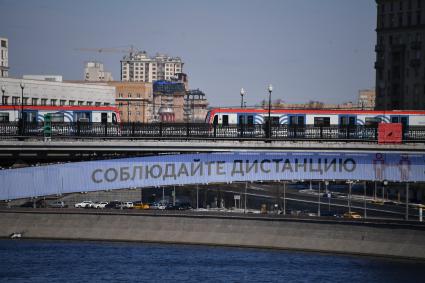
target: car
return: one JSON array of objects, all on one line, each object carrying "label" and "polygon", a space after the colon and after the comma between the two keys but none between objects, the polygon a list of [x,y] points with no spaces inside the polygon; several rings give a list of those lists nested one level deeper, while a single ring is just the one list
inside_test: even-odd
[{"label": "car", "polygon": [[28,201],[20,205],[19,207],[36,208],[45,208],[47,206],[45,200],[41,199],[39,199],[34,202],[35,201]]},{"label": "car", "polygon": [[65,208],[69,206],[67,205],[62,201],[55,201],[57,202],[49,203],[48,206],[50,208]]},{"label": "car", "polygon": [[190,203],[179,203],[177,206],[179,211],[180,210],[188,210],[192,209],[192,205],[191,207]]},{"label": "car", "polygon": [[134,206],[133,202],[124,202],[123,205],[125,209],[132,209]]},{"label": "car", "polygon": [[154,210],[159,209],[159,204],[155,202],[153,203],[149,203],[148,206],[149,204],[149,209],[150,209]]},{"label": "car", "polygon": [[167,206],[167,204],[163,203],[159,203],[158,205],[158,209],[161,210],[165,210]]},{"label": "car", "polygon": [[133,203],[133,208],[136,209],[148,209],[150,208],[149,204],[144,203],[139,201]]},{"label": "car", "polygon": [[343,218],[350,219],[360,219],[362,218],[361,215],[356,212],[346,212],[345,214],[344,212]]},{"label": "car", "polygon": [[91,201],[82,201],[84,202],[77,203],[73,206],[76,208],[90,208],[94,203]]},{"label": "car", "polygon": [[384,201],[379,199],[374,199],[370,202],[373,204],[380,205],[384,205]]},{"label": "car", "polygon": [[134,205],[133,204],[132,202],[119,202],[116,206],[115,208],[120,209],[132,209]]},{"label": "car", "polygon": [[104,209],[105,207],[108,203],[109,202],[95,202],[92,206],[93,208],[98,209]]},{"label": "car", "polygon": [[107,205],[106,204],[104,208],[111,208],[115,209],[120,208],[120,206],[122,202],[118,201],[113,201],[109,202]]}]

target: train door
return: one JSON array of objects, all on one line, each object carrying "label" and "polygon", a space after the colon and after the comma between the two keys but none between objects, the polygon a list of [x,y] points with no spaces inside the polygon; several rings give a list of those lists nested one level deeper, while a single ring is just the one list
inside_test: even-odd
[{"label": "train door", "polygon": [[296,137],[303,137],[305,134],[305,115],[288,115],[289,121],[289,136]]},{"label": "train door", "polygon": [[392,115],[391,117],[390,115],[391,123],[401,123],[403,127],[407,127],[408,125],[408,116],[394,115]]},{"label": "train door", "polygon": [[356,116],[354,115],[341,115],[339,119],[339,123],[340,127],[355,127],[356,123]]},{"label": "train door", "polygon": [[23,118],[25,122],[36,123],[37,121],[37,111],[29,111],[27,110],[23,112]]},{"label": "train door", "polygon": [[408,116],[398,115],[393,115],[391,116],[390,117],[391,123],[401,123],[402,125],[402,129],[403,135],[404,137],[407,131],[408,131],[409,121]]},{"label": "train door", "polygon": [[355,137],[356,133],[356,123],[357,117],[354,115],[340,115],[339,120],[339,128],[340,126],[339,134],[341,138],[348,139],[352,137]]},{"label": "train door", "polygon": [[223,115],[222,118],[222,125],[224,126],[228,126],[229,124],[229,115]]},{"label": "train door", "polygon": [[101,115],[101,122],[102,124],[106,124],[108,121],[108,114],[104,112],[102,112]]}]

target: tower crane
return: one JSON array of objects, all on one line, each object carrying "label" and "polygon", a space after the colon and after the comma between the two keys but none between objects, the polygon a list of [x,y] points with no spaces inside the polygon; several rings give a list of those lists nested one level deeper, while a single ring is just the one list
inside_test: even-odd
[{"label": "tower crane", "polygon": [[134,49],[133,45],[129,45],[130,49],[111,48],[88,48],[82,47],[78,48],[74,48],[75,51],[94,52],[102,53],[106,52],[121,53],[129,53],[130,57],[132,57],[134,52],[138,50]]}]

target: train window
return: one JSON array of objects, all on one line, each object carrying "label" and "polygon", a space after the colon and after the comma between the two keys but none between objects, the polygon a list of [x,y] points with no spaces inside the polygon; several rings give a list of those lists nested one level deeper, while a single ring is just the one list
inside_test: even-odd
[{"label": "train window", "polygon": [[250,116],[247,116],[247,124],[249,125],[253,125],[254,123],[254,119],[252,115],[248,115]]},{"label": "train window", "polygon": [[74,116],[74,120],[76,121],[85,122],[89,122],[90,120],[90,112],[75,112]]},{"label": "train window", "polygon": [[318,127],[323,126],[327,127],[330,126],[330,117],[314,117],[314,126],[320,126]]},{"label": "train window", "polygon": [[0,122],[9,122],[9,113],[4,112],[0,112]]},{"label": "train window", "polygon": [[305,122],[304,116],[290,116],[289,123],[290,126],[304,126]]},{"label": "train window", "polygon": [[213,120],[213,124],[216,125],[218,124],[218,115],[215,115]]},{"label": "train window", "polygon": [[222,125],[227,126],[229,125],[229,119],[228,115],[223,115],[222,120]]},{"label": "train window", "polygon": [[378,127],[378,124],[381,123],[381,118],[375,117],[366,117],[365,120],[365,126],[368,127]]},{"label": "train window", "polygon": [[239,116],[239,125],[245,124],[245,116],[241,116],[243,115]]},{"label": "train window", "polygon": [[52,113],[51,116],[51,121],[54,122],[59,123],[63,123],[64,121],[64,113]]},{"label": "train window", "polygon": [[116,113],[112,113],[112,123],[115,124],[117,123],[117,118]]}]

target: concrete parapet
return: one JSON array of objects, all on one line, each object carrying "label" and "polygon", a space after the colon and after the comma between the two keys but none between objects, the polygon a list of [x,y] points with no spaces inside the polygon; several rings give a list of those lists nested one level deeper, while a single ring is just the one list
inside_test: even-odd
[{"label": "concrete parapet", "polygon": [[188,215],[184,216],[170,215],[154,215],[135,213],[64,213],[42,212],[10,212],[0,212],[0,237],[5,238],[14,233],[22,233],[22,238],[118,241],[132,241],[166,243],[197,244],[266,248],[299,250],[409,258],[416,259],[425,259],[425,228],[421,226],[394,224],[380,224],[338,221],[340,222],[254,217],[240,217],[204,216]]}]

